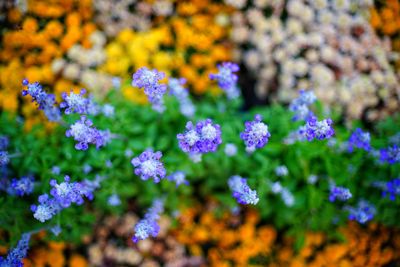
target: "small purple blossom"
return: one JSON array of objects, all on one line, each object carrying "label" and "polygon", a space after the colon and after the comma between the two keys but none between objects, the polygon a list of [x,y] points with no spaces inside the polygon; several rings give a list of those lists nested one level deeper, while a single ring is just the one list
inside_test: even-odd
[{"label": "small purple blossom", "polygon": [[6,258],[0,257],[0,267],[23,267],[23,263],[22,261],[27,255],[27,254],[29,247],[29,243],[31,236],[30,232],[25,234],[23,234],[16,247],[10,250]]},{"label": "small purple blossom", "polygon": [[137,243],[139,240],[143,240],[146,239],[151,236],[155,237],[158,235],[160,228],[157,222],[160,216],[160,215],[164,210],[164,204],[163,200],[157,199],[153,201],[153,203],[152,207],[148,210],[143,219],[142,219],[136,224],[134,228],[135,232],[134,236],[132,238],[133,242]]},{"label": "small purple blossom", "polygon": [[0,151],[3,151],[7,149],[9,144],[9,140],[8,137],[4,136],[0,136]]},{"label": "small purple blossom", "polygon": [[6,151],[0,151],[0,166],[4,166],[8,164],[9,163],[9,159],[8,152]]},{"label": "small purple blossom", "polygon": [[93,125],[92,121],[88,119],[82,115],[80,119],[76,122],[69,127],[71,128],[66,131],[67,138],[73,136],[74,140],[78,142],[74,147],[78,150],[87,150],[89,144],[94,144],[98,148],[105,145],[109,139],[107,139],[105,135],[106,131],[100,131],[96,129]]},{"label": "small purple blossom", "polygon": [[397,195],[400,195],[400,178],[397,178],[390,181],[386,182],[385,187],[382,193],[383,197],[389,196],[389,199],[393,201],[395,200]]},{"label": "small purple blossom", "polygon": [[231,143],[227,143],[224,150],[225,154],[229,157],[235,156],[237,153],[237,146],[235,144]]},{"label": "small purple blossom", "polygon": [[164,110],[163,105],[163,96],[167,90],[167,86],[163,84],[159,84],[159,81],[165,77],[165,73],[157,71],[156,69],[151,70],[145,67],[141,67],[143,68],[138,69],[136,73],[133,74],[132,86],[144,89],[144,93],[145,93],[149,100],[153,105],[153,109],[159,112]]},{"label": "small purple blossom", "polygon": [[209,76],[211,80],[215,80],[217,81],[220,88],[227,91],[232,90],[232,89],[236,84],[238,80],[238,76],[234,73],[239,71],[239,67],[237,64],[230,62],[224,62],[216,67],[218,68],[218,74],[210,74],[210,76]]},{"label": "small purple blossom", "polygon": [[189,185],[189,183],[186,179],[186,174],[182,171],[176,171],[167,177],[169,181],[171,181],[175,182],[176,186],[177,187],[182,184]]},{"label": "small purple blossom", "polygon": [[371,150],[370,139],[370,133],[366,132],[363,132],[362,129],[358,128],[352,133],[352,134],[349,139],[348,144],[348,150],[349,152],[353,152],[355,147],[356,148],[362,149],[366,151],[370,151]]},{"label": "small purple blossom", "polygon": [[349,217],[347,217],[351,220],[355,220],[362,224],[366,223],[368,221],[372,220],[375,215],[376,211],[376,209],[373,205],[368,202],[364,200],[360,200],[356,206],[352,207],[348,206],[344,208],[349,212]]},{"label": "small purple blossom", "polygon": [[396,146],[398,145],[394,145],[391,147],[389,146],[388,148],[380,150],[380,159],[382,162],[386,162],[390,164],[400,163],[400,147]]},{"label": "small purple blossom", "polygon": [[207,120],[199,121],[195,127],[191,121],[187,122],[185,132],[177,135],[177,138],[179,142],[179,147],[185,152],[191,154],[199,154],[211,152],[215,152],[220,144],[222,143],[220,126],[217,124],[213,124],[212,119],[205,119]]},{"label": "small purple blossom", "polygon": [[349,189],[344,187],[340,187],[332,186],[330,190],[329,200],[330,202],[334,202],[336,199],[341,201],[345,201],[351,198],[352,196],[352,195]]},{"label": "small purple blossom", "polygon": [[268,126],[264,123],[262,121],[262,116],[258,114],[254,116],[254,121],[247,121],[245,124],[245,131],[240,134],[240,138],[245,142],[246,147],[251,149],[260,148],[264,147],[267,143],[268,139],[271,135],[268,130]]},{"label": "small purple blossom", "polygon": [[38,220],[43,223],[44,222],[51,219],[52,217],[62,210],[62,208],[58,202],[53,198],[50,198],[48,194],[43,194],[38,197],[38,199],[39,205],[31,205],[31,210],[34,214],[33,213],[34,218]]},{"label": "small purple blossom", "polygon": [[60,108],[65,109],[65,114],[77,113],[80,114],[87,114],[88,112],[89,99],[88,99],[83,96],[87,93],[85,89],[81,89],[79,94],[74,93],[71,89],[71,91],[69,95],[65,92],[61,95],[64,101],[60,103]]},{"label": "small purple blossom", "polygon": [[287,176],[288,174],[288,170],[286,166],[284,165],[279,165],[281,166],[277,166],[275,169],[275,174],[280,177]]},{"label": "small purple blossom", "polygon": [[50,230],[55,236],[59,236],[59,235],[62,231],[62,227],[61,229],[60,225],[58,225],[51,227]]},{"label": "small purple blossom", "polygon": [[316,101],[316,97],[314,93],[312,91],[308,91],[300,90],[300,94],[299,97],[293,100],[290,105],[289,108],[292,112],[295,112],[295,116],[293,118],[294,121],[302,120],[306,120],[309,117],[313,115],[312,111],[309,110],[308,106],[312,104]]},{"label": "small purple blossom", "polygon": [[110,104],[105,104],[102,108],[102,113],[107,117],[113,117],[115,113],[115,107]]},{"label": "small purple blossom", "polygon": [[136,175],[140,176],[141,180],[147,180],[151,178],[157,183],[166,176],[166,171],[163,164],[160,160],[163,154],[159,151],[155,152],[151,149],[147,149],[138,156],[132,159],[131,163],[134,167],[134,171]]},{"label": "small purple blossom", "polygon": [[240,204],[252,204],[254,205],[258,203],[259,199],[255,190],[251,190],[249,186],[247,184],[247,179],[237,175],[234,175],[236,176],[232,176],[228,181],[228,184],[232,192],[233,197],[236,198],[237,202]]},{"label": "small purple blossom", "polygon": [[54,180],[54,179],[50,181],[50,185],[52,186],[50,193],[54,198],[61,206],[62,208],[66,208],[68,207],[73,203],[75,203],[79,205],[83,204],[84,201],[81,194],[82,185],[80,183],[76,182],[70,182],[70,178],[69,176],[65,176],[64,178],[64,182],[62,182],[58,184],[56,180]]},{"label": "small purple blossom", "polygon": [[117,206],[121,205],[121,201],[118,194],[113,194],[108,198],[107,202],[109,206]]},{"label": "small purple blossom", "polygon": [[14,194],[18,196],[22,196],[31,194],[33,192],[34,186],[34,178],[32,177],[23,177],[19,179],[15,179],[15,178],[11,181],[10,190]]},{"label": "small purple blossom", "polygon": [[184,116],[188,117],[192,117],[194,114],[196,109],[189,97],[189,93],[187,89],[182,86],[186,83],[186,79],[180,78],[182,79],[170,78],[168,84],[169,89],[170,87],[170,94],[171,94],[176,97],[180,105],[180,111]]},{"label": "small purple blossom", "polygon": [[304,134],[306,135],[308,141],[311,141],[315,139],[319,140],[328,139],[334,135],[334,130],[332,127],[332,120],[328,118],[321,121],[317,121],[317,119],[315,116],[311,116],[307,121]]},{"label": "small purple blossom", "polygon": [[51,173],[55,175],[59,175],[61,170],[59,166],[53,166],[51,170]]}]

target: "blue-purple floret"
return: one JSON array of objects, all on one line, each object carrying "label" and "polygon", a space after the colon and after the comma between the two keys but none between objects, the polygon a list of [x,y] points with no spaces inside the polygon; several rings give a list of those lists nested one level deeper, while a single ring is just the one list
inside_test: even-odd
[{"label": "blue-purple floret", "polygon": [[295,113],[294,117],[293,118],[294,121],[303,120],[307,120],[308,117],[313,116],[313,114],[311,110],[310,110],[308,106],[314,103],[317,99],[315,95],[312,91],[308,91],[300,90],[300,94],[298,98],[294,99],[291,103],[289,107],[290,110]]},{"label": "blue-purple floret", "polygon": [[9,192],[10,193],[14,195],[21,196],[28,195],[32,193],[34,188],[34,178],[32,177],[23,177],[19,179],[12,179],[10,187]]},{"label": "blue-purple floret", "polygon": [[27,255],[27,254],[29,247],[29,243],[31,236],[30,232],[29,233],[23,234],[16,247],[10,250],[6,258],[0,257],[0,267],[23,267],[23,264],[24,265],[22,261]]},{"label": "blue-purple floret", "polygon": [[236,199],[239,204],[252,204],[254,205],[258,203],[259,199],[255,190],[251,190],[249,186],[247,184],[247,179],[237,175],[234,176],[233,176],[228,180],[228,184],[232,192],[233,197]]},{"label": "blue-purple floret", "polygon": [[65,181],[58,184],[56,180],[52,179],[50,182],[51,187],[52,186],[50,193],[54,198],[60,205],[63,209],[68,207],[73,203],[80,205],[84,202],[83,198],[81,194],[82,185],[80,183],[76,182],[70,182],[70,178],[69,176],[65,176],[64,180]]},{"label": "blue-purple floret", "polygon": [[244,142],[247,148],[251,149],[260,148],[264,147],[268,142],[268,138],[271,136],[268,130],[268,126],[264,123],[262,121],[262,116],[258,114],[254,116],[254,121],[249,121],[245,122],[245,131],[240,134],[240,137]]},{"label": "blue-purple floret", "polygon": [[397,178],[387,182],[382,193],[383,197],[387,197],[388,196],[390,200],[394,201],[395,200],[397,195],[400,195],[400,178]]},{"label": "blue-purple floret", "polygon": [[22,90],[22,96],[30,95],[32,98],[32,102],[37,102],[39,110],[43,110],[47,118],[51,121],[59,121],[61,118],[61,113],[59,109],[56,105],[55,97],[53,94],[49,94],[44,91],[41,85],[37,82],[33,83],[29,83],[28,79],[24,79],[22,85],[27,86],[27,90]]},{"label": "blue-purple floret", "polygon": [[237,86],[238,76],[234,73],[239,71],[239,67],[237,64],[230,62],[222,62],[224,63],[218,65],[217,67],[218,69],[218,73],[214,74],[210,74],[210,76],[209,76],[211,80],[216,80],[218,83],[219,87],[223,90],[224,90],[227,95],[228,98],[231,99],[237,98],[240,94],[240,92]]},{"label": "blue-purple floret", "polygon": [[184,152],[194,155],[195,154],[202,154],[211,152],[215,152],[220,144],[222,143],[220,126],[217,124],[213,124],[212,119],[205,119],[207,120],[199,121],[195,126],[191,121],[187,122],[185,132],[177,135],[179,146]]},{"label": "blue-purple floret", "polygon": [[308,141],[311,141],[315,139],[320,140],[328,139],[332,137],[335,133],[333,128],[332,127],[332,121],[330,118],[320,121],[319,122],[315,116],[312,116],[308,118],[305,129],[304,128],[304,133],[307,138]]},{"label": "blue-purple floret", "polygon": [[356,206],[354,207],[346,207],[346,210],[348,210],[349,214],[348,218],[351,220],[355,220],[362,224],[366,223],[368,221],[372,220],[375,215],[376,211],[376,209],[373,205],[368,202],[364,200],[360,200]]},{"label": "blue-purple floret", "polygon": [[166,170],[163,164],[160,160],[163,154],[159,151],[155,152],[151,149],[147,149],[138,156],[132,159],[131,163],[134,167],[134,173],[139,176],[143,180],[153,179],[155,183],[157,183],[166,176]]},{"label": "blue-purple floret", "polygon": [[7,165],[9,163],[9,159],[8,152],[6,151],[0,151],[0,167],[3,166]]},{"label": "blue-purple floret", "polygon": [[187,89],[182,86],[186,83],[186,79],[180,78],[182,79],[170,78],[168,84],[168,86],[170,90],[170,94],[176,97],[180,105],[180,111],[184,116],[188,117],[192,117],[195,113],[196,109],[191,100],[189,96],[189,93]]},{"label": "blue-purple floret", "polygon": [[71,128],[66,131],[66,137],[73,137],[77,143],[74,147],[78,150],[87,150],[90,143],[91,144],[96,145],[97,149],[107,144],[110,139],[110,135],[108,131],[100,131],[94,127],[92,121],[88,119],[82,115],[80,119],[76,122],[69,127]]},{"label": "blue-purple floret", "polygon": [[362,129],[358,128],[352,133],[352,134],[349,139],[348,144],[348,150],[349,152],[353,152],[354,150],[354,148],[362,149],[366,151],[370,151],[371,149],[370,140],[370,133],[368,132],[363,132]]},{"label": "blue-purple floret", "polygon": [[148,98],[148,100],[152,103],[153,107],[156,111],[161,112],[164,110],[163,100],[163,96],[167,90],[167,86],[163,84],[159,84],[159,81],[165,77],[165,73],[157,71],[156,69],[151,70],[145,67],[141,67],[143,68],[138,69],[136,73],[133,74],[132,86],[144,89],[144,92]]},{"label": "blue-purple floret", "polygon": [[176,171],[167,177],[169,181],[171,181],[175,182],[177,188],[180,184],[189,185],[189,183],[186,179],[186,174],[182,171]]},{"label": "blue-purple floret", "polygon": [[337,200],[344,201],[345,201],[351,198],[352,196],[352,195],[349,189],[344,187],[342,187],[332,186],[330,190],[329,201],[333,202]]},{"label": "blue-purple floret", "polygon": [[7,150],[7,149],[9,145],[9,140],[7,136],[0,136],[0,151],[4,151]]},{"label": "blue-purple floret", "polygon": [[60,108],[65,109],[65,114],[77,113],[80,114],[87,114],[90,100],[89,99],[84,97],[86,93],[86,89],[81,89],[79,94],[74,93],[71,89],[71,91],[69,95],[65,92],[61,95],[64,101],[60,103]]},{"label": "blue-purple floret", "polygon": [[108,198],[107,202],[109,206],[119,206],[121,203],[121,199],[120,201],[119,195],[114,193],[115,194],[113,194]]},{"label": "blue-purple floret", "polygon": [[160,215],[164,210],[164,204],[163,200],[157,199],[156,198],[153,203],[152,207],[148,210],[143,219],[142,219],[135,225],[134,229],[135,233],[132,239],[135,243],[141,240],[147,239],[149,236],[155,237],[158,235],[160,228],[158,224],[158,221],[160,217]]},{"label": "blue-purple floret", "polygon": [[383,163],[384,162],[391,164],[399,163],[400,161],[400,147],[396,146],[398,145],[393,145],[393,146],[383,149],[380,150],[380,159]]}]

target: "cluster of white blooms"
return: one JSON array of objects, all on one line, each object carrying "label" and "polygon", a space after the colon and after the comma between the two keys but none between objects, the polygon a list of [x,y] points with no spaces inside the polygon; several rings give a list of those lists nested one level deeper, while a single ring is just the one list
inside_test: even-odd
[{"label": "cluster of white blooms", "polygon": [[52,69],[53,73],[62,75],[65,78],[73,81],[78,82],[94,92],[102,91],[112,86],[112,77],[106,74],[96,71],[95,68],[104,62],[106,58],[104,47],[106,43],[106,37],[101,31],[96,31],[91,34],[90,39],[92,45],[89,49],[77,44],[71,47],[67,52],[67,58],[57,58],[52,63]]},{"label": "cluster of white blooms", "polygon": [[231,38],[236,45],[235,58],[243,63],[256,80],[255,91],[259,97],[288,102],[296,96],[299,89],[313,89],[319,99],[332,106],[339,106],[351,118],[365,117],[370,120],[374,120],[398,110],[400,93],[399,78],[393,70],[391,64],[397,55],[390,51],[390,45],[378,38],[368,22],[369,1],[333,0],[258,0],[254,1],[240,0],[225,0],[226,3],[239,9],[232,17],[232,31]]}]

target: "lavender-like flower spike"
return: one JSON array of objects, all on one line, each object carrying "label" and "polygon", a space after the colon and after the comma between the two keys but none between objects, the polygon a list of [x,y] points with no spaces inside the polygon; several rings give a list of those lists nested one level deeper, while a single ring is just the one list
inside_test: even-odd
[{"label": "lavender-like flower spike", "polygon": [[152,149],[148,149],[143,152],[137,157],[133,158],[131,162],[135,169],[134,171],[136,175],[140,176],[141,180],[147,180],[151,178],[157,183],[166,176],[166,171],[163,164],[160,160],[163,154],[159,151],[155,152],[154,153]]},{"label": "lavender-like flower spike", "polygon": [[370,139],[370,133],[366,132],[364,132],[359,128],[357,128],[352,134],[349,139],[348,144],[348,150],[349,152],[353,152],[355,147],[356,148],[362,149],[366,151],[370,151],[371,150]]},{"label": "lavender-like flower spike", "polygon": [[301,120],[306,120],[308,117],[313,115],[313,113],[309,110],[308,106],[314,103],[316,99],[315,95],[312,91],[308,91],[300,90],[300,94],[299,97],[293,100],[290,105],[289,108],[291,111],[295,112],[295,116],[293,118],[294,121]]},{"label": "lavender-like flower spike", "polygon": [[9,159],[8,152],[6,151],[0,151],[0,167],[3,166],[7,165],[9,163]]},{"label": "lavender-like flower spike", "polygon": [[382,162],[386,162],[390,164],[399,163],[400,161],[400,147],[396,146],[398,145],[394,145],[391,147],[389,147],[385,149],[381,149],[380,152],[380,159]]},{"label": "lavender-like flower spike", "polygon": [[315,116],[311,116],[307,121],[305,129],[305,133],[304,133],[307,138],[308,141],[313,141],[311,140],[315,139],[319,140],[328,139],[334,135],[334,131],[331,125],[332,125],[332,120],[330,119],[325,119],[321,121],[317,121],[317,119]]},{"label": "lavender-like flower spike", "polygon": [[87,114],[88,112],[89,99],[88,99],[83,96],[87,93],[85,89],[81,89],[79,94],[74,93],[71,89],[69,96],[66,92],[62,93],[62,97],[64,101],[60,103],[60,108],[66,109],[65,110],[65,114],[77,113],[80,114]]},{"label": "lavender-like flower spike", "polygon": [[31,205],[31,210],[34,214],[33,213],[34,218],[38,220],[43,223],[44,222],[51,219],[53,216],[62,210],[62,208],[58,202],[53,198],[50,198],[48,194],[43,194],[38,197],[38,199],[39,205]]},{"label": "lavender-like flower spike", "polygon": [[235,72],[239,71],[239,67],[237,64],[230,62],[223,62],[223,63],[217,66],[217,67],[219,71],[217,74],[210,74],[210,76],[209,76],[211,80],[217,80],[218,82],[219,87],[220,87],[224,90],[230,90],[236,83],[238,79],[238,76],[233,72]]},{"label": "lavender-like flower spike", "polygon": [[32,177],[23,177],[19,179],[13,179],[10,186],[10,193],[20,196],[28,195],[32,193],[34,188],[34,178]]},{"label": "lavender-like flower spike", "polygon": [[149,236],[155,237],[157,236],[160,229],[160,228],[157,222],[160,216],[160,215],[164,210],[164,204],[163,200],[157,199],[153,202],[153,203],[152,207],[148,210],[143,219],[142,219],[134,226],[135,233],[132,239],[135,243],[141,240],[147,239]]},{"label": "lavender-like flower spike", "polygon": [[255,190],[251,190],[249,186],[247,184],[247,179],[237,175],[236,175],[234,176],[233,176],[229,179],[228,184],[232,192],[233,197],[236,198],[237,202],[240,204],[252,204],[254,205],[258,203],[259,199]]},{"label": "lavender-like flower spike", "polygon": [[27,252],[29,248],[29,243],[31,236],[30,232],[29,233],[23,234],[16,247],[10,250],[6,258],[0,257],[0,267],[23,267],[23,263],[22,260],[27,256]]},{"label": "lavender-like flower spike", "polygon": [[186,179],[186,174],[182,171],[177,171],[168,176],[168,180],[175,182],[176,186],[177,187],[182,184],[189,185],[189,183]]},{"label": "lavender-like flower spike", "polygon": [[348,206],[344,208],[349,212],[349,219],[351,220],[355,220],[362,224],[366,223],[366,222],[371,220],[375,216],[376,210],[376,209],[373,205],[368,202],[364,200],[360,200],[356,206],[352,207]]},{"label": "lavender-like flower spike", "polygon": [[383,197],[389,196],[389,199],[393,201],[395,200],[397,195],[400,195],[400,178],[397,178],[387,182],[384,187],[384,189],[382,193]]},{"label": "lavender-like flower spike", "polygon": [[344,187],[340,187],[332,186],[330,190],[329,200],[330,202],[334,202],[337,199],[341,201],[345,201],[351,198],[352,196],[352,195],[349,189]]},{"label": "lavender-like flower spike", "polygon": [[147,96],[149,100],[153,105],[153,109],[157,111],[163,111],[163,96],[166,92],[167,86],[163,84],[159,84],[159,80],[162,80],[165,76],[164,72],[160,72],[155,69],[151,70],[145,67],[141,67],[137,72],[133,74],[132,86],[140,88],[144,88],[144,92]]},{"label": "lavender-like flower spike", "polygon": [[203,121],[199,121],[195,127],[190,120],[186,125],[186,132],[176,135],[179,142],[179,146],[184,152],[192,154],[201,154],[211,152],[215,152],[220,144],[222,143],[220,126],[217,124],[213,124],[212,119],[207,119]]},{"label": "lavender-like flower spike", "polygon": [[267,143],[268,142],[268,138],[271,136],[268,130],[268,126],[264,123],[262,121],[262,116],[258,114],[254,116],[254,121],[247,121],[245,124],[245,131],[240,134],[240,138],[245,141],[246,148],[252,149],[253,150],[256,148],[260,148],[264,147]]},{"label": "lavender-like flower spike", "polygon": [[97,130],[93,125],[92,121],[88,119],[82,115],[80,119],[76,122],[69,127],[71,128],[66,131],[67,138],[73,136],[74,140],[78,142],[74,147],[78,150],[87,150],[89,144],[94,144],[98,148],[105,145],[108,141],[110,139],[106,137],[106,132]]},{"label": "lavender-like flower spike", "polygon": [[83,204],[84,201],[81,195],[81,191],[82,187],[80,183],[76,182],[70,182],[70,177],[65,175],[64,182],[58,184],[56,180],[54,180],[54,179],[50,181],[50,185],[52,186],[50,193],[54,198],[61,206],[62,208],[66,208],[68,207],[73,203],[75,203],[79,205]]}]

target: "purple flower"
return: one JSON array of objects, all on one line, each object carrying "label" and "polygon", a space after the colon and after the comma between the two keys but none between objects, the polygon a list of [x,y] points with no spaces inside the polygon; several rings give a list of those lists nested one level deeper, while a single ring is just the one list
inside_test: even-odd
[{"label": "purple flower", "polygon": [[50,193],[54,198],[61,206],[62,208],[66,208],[68,207],[73,203],[75,203],[79,205],[83,204],[84,201],[81,195],[81,191],[82,187],[80,183],[76,182],[70,182],[70,178],[69,176],[65,176],[64,178],[64,182],[58,184],[56,180],[54,180],[54,179],[50,181],[50,185],[52,186]]},{"label": "purple flower", "polygon": [[145,67],[141,67],[137,72],[133,74],[132,86],[140,88],[144,88],[144,92],[150,101],[153,105],[153,109],[157,111],[163,111],[163,96],[166,92],[167,86],[163,84],[159,84],[159,81],[165,77],[165,73],[157,71],[156,69],[150,70]]},{"label": "purple flower", "polygon": [[229,157],[235,156],[237,153],[237,148],[235,144],[231,143],[227,143],[224,150],[225,154]]},{"label": "purple flower", "polygon": [[284,165],[279,165],[281,166],[277,166],[275,169],[275,173],[276,175],[281,177],[283,176],[287,176],[288,174],[288,170],[286,166]]},{"label": "purple flower", "polygon": [[113,117],[115,113],[115,107],[110,104],[105,104],[102,108],[102,113],[107,117]]},{"label": "purple flower", "polygon": [[59,166],[53,166],[51,170],[52,174],[57,175],[59,175],[61,170]]},{"label": "purple flower", "polygon": [[153,202],[153,203],[152,207],[148,210],[143,219],[142,219],[134,226],[135,233],[132,239],[135,243],[141,240],[147,239],[149,236],[155,237],[157,236],[160,229],[160,228],[157,222],[160,216],[160,213],[162,213],[164,209],[164,205],[163,200],[157,199]]},{"label": "purple flower", "polygon": [[332,120],[330,119],[325,119],[321,121],[317,121],[317,119],[315,116],[311,116],[307,121],[304,134],[306,135],[308,141],[313,141],[311,140],[315,139],[319,140],[328,139],[334,135],[334,131],[331,125],[332,125]]},{"label": "purple flower", "polygon": [[400,195],[400,178],[397,178],[387,182],[385,186],[384,190],[382,193],[383,197],[389,196],[390,200],[394,201],[395,200],[397,195]]},{"label": "purple flower", "polygon": [[232,90],[232,88],[236,85],[238,78],[238,76],[234,73],[239,71],[239,67],[237,64],[230,62],[223,62],[223,63],[217,66],[219,72],[216,74],[210,74],[210,76],[209,76],[211,80],[215,80],[217,81],[220,88],[224,90]]},{"label": "purple flower", "polygon": [[392,164],[400,162],[400,147],[396,146],[398,145],[394,145],[391,147],[389,147],[385,149],[381,149],[380,152],[380,159],[382,162],[386,162],[390,164]]},{"label": "purple flower", "polygon": [[61,229],[60,225],[57,225],[52,227],[51,226],[50,231],[56,236],[58,236],[62,231],[62,227]]},{"label": "purple flower", "polygon": [[34,218],[38,220],[43,223],[44,222],[51,219],[53,216],[62,210],[62,208],[58,202],[53,198],[50,198],[48,194],[43,194],[38,197],[38,199],[39,205],[33,205],[31,206],[31,210],[34,214],[33,213]]},{"label": "purple flower", "polygon": [[184,172],[180,171],[177,171],[171,174],[171,175],[167,177],[168,179],[169,180],[175,182],[176,186],[177,187],[182,184],[189,185],[189,183],[186,179],[186,174]]},{"label": "purple flower", "polygon": [[300,90],[300,94],[299,97],[293,100],[290,105],[289,108],[292,112],[296,112],[293,118],[294,121],[301,120],[305,120],[309,117],[313,115],[312,111],[309,110],[308,106],[312,104],[316,101],[316,97],[314,93],[312,91],[308,91]]},{"label": "purple flower", "polygon": [[355,220],[362,224],[366,223],[367,221],[372,220],[375,215],[376,211],[375,207],[371,204],[368,202],[364,200],[360,200],[357,205],[358,206],[352,207],[348,206],[345,208],[349,213],[349,219],[351,220]]},{"label": "purple flower", "polygon": [[26,90],[22,90],[22,94],[23,96],[30,95],[32,98],[32,102],[36,102],[38,104],[38,108],[39,110],[43,110],[47,118],[51,121],[59,121],[61,118],[61,113],[58,107],[56,106],[55,97],[53,94],[47,94],[43,89],[41,85],[37,82],[33,83],[29,83],[28,80],[24,79],[23,81],[23,85],[28,87],[27,88]]},{"label": "purple flower", "polygon": [[344,187],[340,187],[332,186],[330,190],[329,201],[333,202],[337,199],[341,201],[345,201],[351,198],[352,196],[352,195],[349,189]]},{"label": "purple flower", "polygon": [[3,151],[7,149],[9,144],[9,140],[8,137],[4,136],[0,136],[0,151]]},{"label": "purple flower", "polygon": [[14,194],[18,196],[22,196],[31,194],[33,192],[34,186],[34,178],[32,177],[23,177],[19,179],[13,179],[10,186],[10,191]]},{"label": "purple flower", "polygon": [[237,175],[234,175],[236,176],[232,176],[228,181],[228,184],[232,192],[233,197],[236,198],[237,202],[240,204],[252,204],[254,205],[258,203],[259,199],[255,190],[251,190],[249,186],[247,184],[247,179]]},{"label": "purple flower", "polygon": [[162,156],[162,152],[158,151],[154,153],[152,149],[148,149],[143,152],[137,157],[133,158],[131,162],[135,169],[134,171],[136,175],[140,176],[141,180],[147,180],[151,178],[157,183],[166,176],[166,171],[163,164],[160,160]]},{"label": "purple flower", "polygon": [[60,108],[65,109],[65,114],[77,113],[80,114],[87,114],[88,112],[89,99],[88,99],[83,96],[87,93],[85,89],[81,89],[79,94],[74,93],[71,89],[69,96],[66,92],[62,93],[62,97],[64,101],[60,103]]},{"label": "purple flower", "polygon": [[268,143],[268,138],[271,136],[268,130],[268,126],[264,123],[262,121],[262,116],[258,114],[254,116],[254,121],[247,121],[245,124],[245,131],[240,134],[240,138],[245,141],[246,148],[252,149],[265,147],[264,146]]},{"label": "purple flower", "polygon": [[10,250],[6,258],[0,257],[0,267],[23,267],[23,263],[22,260],[27,256],[27,252],[29,248],[29,243],[31,235],[30,233],[25,233],[27,234],[23,234],[16,247]]},{"label": "purple flower", "polygon": [[74,140],[78,142],[74,147],[78,150],[87,150],[89,144],[94,144],[98,148],[105,145],[109,139],[107,137],[106,131],[100,131],[95,128],[90,120],[85,117],[87,116],[81,116],[80,120],[71,125],[69,129],[66,132],[66,136],[69,137],[73,136]]},{"label": "purple flower", "polygon": [[179,146],[184,152],[192,154],[199,154],[211,152],[215,152],[220,144],[222,143],[220,126],[217,124],[213,124],[212,119],[205,119],[207,120],[199,121],[195,127],[191,121],[187,122],[185,132],[177,135],[177,138],[179,142]]},{"label": "purple flower", "polygon": [[108,198],[107,202],[109,206],[119,206],[121,203],[121,201],[118,194],[113,194]]},{"label": "purple flower", "polygon": [[170,93],[176,97],[180,105],[180,111],[184,116],[188,117],[192,117],[194,114],[196,109],[189,97],[189,93],[187,89],[182,86],[186,83],[186,80],[182,78],[181,79],[171,78],[169,80],[168,86],[170,89]]},{"label": "purple flower", "polygon": [[6,151],[0,151],[0,166],[4,166],[8,164],[9,163],[9,159],[8,152]]},{"label": "purple flower", "polygon": [[354,148],[357,148],[362,149],[366,151],[370,151],[371,150],[370,139],[370,133],[366,132],[364,132],[359,128],[357,128],[352,134],[349,139],[348,144],[348,150],[349,152],[353,152]]}]

